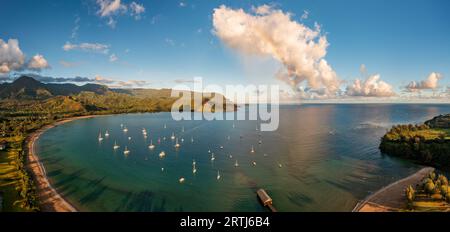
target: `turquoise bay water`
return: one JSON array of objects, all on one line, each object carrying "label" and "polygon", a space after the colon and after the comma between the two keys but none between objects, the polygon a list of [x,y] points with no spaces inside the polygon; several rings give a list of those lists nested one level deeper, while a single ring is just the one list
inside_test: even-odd
[{"label": "turquoise bay water", "polygon": [[[51,129],[42,135],[37,144],[37,150],[53,186],[74,205],[82,211],[267,211],[259,203],[255,193],[257,189],[264,188],[272,197],[276,208],[280,211],[350,211],[357,202],[383,186],[417,171],[421,167],[410,162],[386,156],[378,152],[379,139],[391,125],[401,123],[419,123],[441,113],[450,113],[450,105],[391,105],[373,104],[369,105],[281,105],[279,130],[272,132],[258,132],[256,121],[172,121],[170,113],[120,115],[78,120]],[[98,133],[109,129],[110,136],[99,143]],[[178,150],[174,148],[175,141],[170,139],[173,132],[178,137],[181,146]],[[196,160],[197,174],[192,173],[192,160]],[[157,147],[153,150],[149,150],[150,138]],[[144,138],[141,128],[147,128],[148,138]],[[115,140],[121,147],[116,152],[113,148]],[[131,153],[126,157],[123,152],[126,145]],[[121,123],[129,129],[128,133],[122,132]],[[165,151],[166,155],[162,160],[159,156],[160,151]],[[215,160],[211,161],[209,150],[215,154]],[[184,184],[178,183],[181,177],[185,178]],[[217,171],[222,177],[217,181]],[[237,159],[239,167],[234,166]],[[250,152],[253,145],[255,152]]]}]

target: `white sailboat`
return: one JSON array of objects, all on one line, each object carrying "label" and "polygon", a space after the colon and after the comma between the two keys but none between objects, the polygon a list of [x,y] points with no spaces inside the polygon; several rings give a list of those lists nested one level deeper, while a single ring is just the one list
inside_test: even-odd
[{"label": "white sailboat", "polygon": [[234,166],[237,167],[239,166],[238,161],[236,159]]},{"label": "white sailboat", "polygon": [[178,142],[178,137],[176,140],[175,148],[179,148],[180,146],[180,144]]},{"label": "white sailboat", "polygon": [[252,164],[255,166],[256,166],[256,160],[255,162],[254,160]]},{"label": "white sailboat", "polygon": [[102,135],[100,134],[102,133],[99,133],[98,140],[99,141],[101,142],[103,139]]},{"label": "white sailboat", "polygon": [[220,172],[219,170],[217,173],[217,180],[220,180],[221,177]]},{"label": "white sailboat", "polygon": [[114,150],[116,150],[120,148],[119,144],[118,146],[116,140],[113,147]]},{"label": "white sailboat", "polygon": [[[193,174],[196,174],[197,171],[195,163],[193,165]],[[195,161],[194,160],[194,162],[195,162]]]},{"label": "white sailboat", "polygon": [[148,145],[149,149],[153,149],[152,150],[156,147],[155,146],[152,142],[152,139],[151,142],[149,146]]},{"label": "white sailboat", "polygon": [[161,151],[159,155],[160,158],[164,158],[166,155],[164,151]]},{"label": "white sailboat", "polygon": [[105,137],[109,137],[109,133],[108,130],[106,130],[105,135]]},{"label": "white sailboat", "polygon": [[142,129],[142,133],[145,137],[147,134],[147,132],[145,128]]},{"label": "white sailboat", "polygon": [[126,127],[124,127],[123,132],[126,132],[124,133],[128,132],[128,129]]},{"label": "white sailboat", "polygon": [[255,153],[254,147],[252,145],[251,152],[251,153]]},{"label": "white sailboat", "polygon": [[173,132],[171,138],[173,141],[175,138],[175,136]]},{"label": "white sailboat", "polygon": [[168,128],[167,127],[165,123],[164,125],[164,129]]},{"label": "white sailboat", "polygon": [[181,142],[184,143],[184,138],[181,138]]},{"label": "white sailboat", "polygon": [[130,152],[127,147],[126,145],[124,152],[125,155],[128,155]]},{"label": "white sailboat", "polygon": [[181,177],[179,180],[179,184],[180,182],[181,184],[185,182],[185,178]]},{"label": "white sailboat", "polygon": [[214,153],[212,153],[211,157],[211,161],[214,161],[215,159]]},{"label": "white sailboat", "polygon": [[128,140],[131,140],[133,138],[129,137],[128,136]]}]

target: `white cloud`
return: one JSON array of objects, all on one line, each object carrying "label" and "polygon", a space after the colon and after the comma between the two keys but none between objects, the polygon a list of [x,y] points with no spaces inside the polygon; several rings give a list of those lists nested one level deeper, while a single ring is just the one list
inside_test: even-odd
[{"label": "white cloud", "polygon": [[38,71],[44,69],[50,68],[50,67],[47,61],[42,55],[38,54],[34,56],[33,56],[28,63],[27,67],[29,68],[27,69]]},{"label": "white cloud", "polygon": [[300,16],[301,20],[305,20],[308,19],[309,15],[309,11],[305,10],[304,10],[302,15],[301,18]]},{"label": "white cloud", "polygon": [[394,91],[392,86],[385,82],[379,79],[381,75],[377,74],[369,77],[365,80],[356,79],[351,85],[347,86],[346,93],[347,96],[374,97],[390,97],[396,95]]},{"label": "white cloud", "polygon": [[442,79],[442,75],[439,73],[433,72],[429,74],[429,75],[426,79],[426,80],[415,82],[417,81],[412,81],[405,87],[406,91],[411,92],[420,92],[423,90],[434,90],[438,88],[439,87],[438,84],[439,80]]},{"label": "white cloud", "polygon": [[144,5],[133,1],[128,5],[124,3],[120,0],[97,0],[98,9],[97,14],[102,18],[107,18],[107,25],[111,27],[111,28],[115,28],[117,22],[116,18],[120,15],[128,15],[134,17],[136,21],[141,19],[143,13],[145,13],[145,9]]},{"label": "white cloud", "polygon": [[115,54],[111,54],[109,58],[110,62],[115,62],[119,59],[118,58]]},{"label": "white cloud", "polygon": [[141,13],[142,15],[145,11],[145,6],[144,8],[143,4],[139,4],[135,2],[133,2],[130,4],[131,14],[133,16],[134,16],[136,20],[142,19],[141,18]]},{"label": "white cloud", "polygon": [[78,50],[86,52],[93,52],[106,54],[109,53],[109,47],[111,46],[107,45],[98,43],[89,43],[73,44],[69,42],[66,42],[64,46],[62,47],[64,51]]},{"label": "white cloud", "polygon": [[116,85],[112,86],[114,87],[121,88],[129,88],[138,87],[142,87],[148,84],[147,81],[141,80],[131,80],[127,81],[118,81]]},{"label": "white cloud", "polygon": [[97,0],[97,3],[100,8],[97,13],[102,17],[106,17],[114,15],[121,12],[125,12],[127,10],[127,6],[121,3],[121,0]]},{"label": "white cloud", "polygon": [[171,46],[175,46],[175,41],[173,39],[167,38],[166,37],[165,42]]},{"label": "white cloud", "polygon": [[26,61],[26,57],[20,48],[18,39],[10,39],[6,42],[0,38],[0,75],[4,75],[8,74],[12,71],[20,71],[27,70],[39,71],[46,68],[50,67],[46,59],[42,55],[38,54],[32,57],[30,60]]},{"label": "white cloud", "polygon": [[318,90],[325,95],[332,96],[338,92],[341,82],[335,72],[324,58],[327,52],[328,43],[326,36],[321,34],[320,27],[310,28],[291,19],[290,13],[286,13],[267,5],[263,5],[252,9],[256,14],[245,13],[243,9],[232,9],[223,5],[218,8],[214,9],[213,18],[214,33],[228,46],[244,54],[248,55],[269,56],[283,64],[284,68],[277,73],[277,78],[290,85],[294,90],[298,91],[300,85],[305,82],[307,83],[309,88]]},{"label": "white cloud", "polygon": [[102,84],[111,84],[117,82],[114,80],[109,78],[103,77],[99,75],[96,75],[94,79],[95,81],[96,82]]},{"label": "white cloud", "polygon": [[80,28],[79,24],[80,20],[80,17],[77,15],[74,22],[75,25],[72,30],[71,37],[73,39],[75,39],[77,37],[79,28]]},{"label": "white cloud", "polygon": [[0,40],[0,74],[4,73],[8,73],[11,71],[18,70],[22,68],[25,62],[25,56],[21,50],[19,46],[19,41],[16,39],[10,39],[6,42],[1,39]]}]

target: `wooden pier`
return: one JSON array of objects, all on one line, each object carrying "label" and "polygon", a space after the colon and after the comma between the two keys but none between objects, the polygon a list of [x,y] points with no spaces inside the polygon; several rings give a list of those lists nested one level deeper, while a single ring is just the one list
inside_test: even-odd
[{"label": "wooden pier", "polygon": [[257,192],[257,194],[261,202],[264,206],[269,208],[272,212],[277,212],[277,211],[272,204],[273,204],[272,199],[267,193],[264,189],[259,189]]}]

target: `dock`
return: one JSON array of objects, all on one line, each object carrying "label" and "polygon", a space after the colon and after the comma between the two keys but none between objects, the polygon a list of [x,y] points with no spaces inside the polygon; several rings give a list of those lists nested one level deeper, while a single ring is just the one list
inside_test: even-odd
[{"label": "dock", "polygon": [[261,202],[264,206],[269,208],[272,212],[277,212],[277,211],[273,205],[273,203],[272,199],[267,193],[264,189],[259,189],[257,192],[257,196],[258,196]]}]

